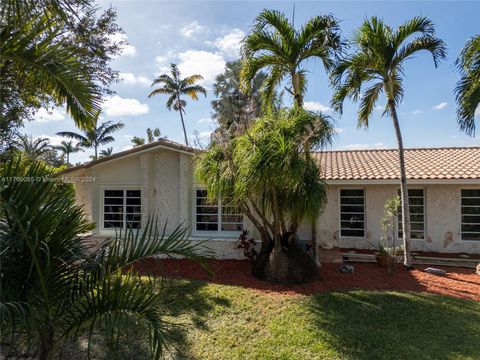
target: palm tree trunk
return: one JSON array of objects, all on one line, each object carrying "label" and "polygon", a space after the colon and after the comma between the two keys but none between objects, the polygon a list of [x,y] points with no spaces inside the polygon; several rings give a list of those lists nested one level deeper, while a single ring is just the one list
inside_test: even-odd
[{"label": "palm tree trunk", "polygon": [[188,141],[185,125],[183,115],[183,109],[181,106],[179,110],[181,119],[184,134],[185,142],[186,146],[189,146]]},{"label": "palm tree trunk", "polygon": [[94,147],[95,155],[95,160],[98,159],[98,146],[96,143]]},{"label": "palm tree trunk", "polygon": [[69,152],[67,152],[66,155],[66,162],[68,166],[69,163]]},{"label": "palm tree trunk", "polygon": [[189,146],[188,141],[185,124],[184,122],[183,113],[183,108],[180,101],[181,101],[179,94],[177,94],[177,99],[179,106],[179,111],[181,119],[181,121],[183,129],[185,141],[186,146]]},{"label": "palm tree trunk", "polygon": [[404,251],[404,264],[407,268],[412,266],[410,252],[410,245],[411,241],[410,236],[410,232],[411,228],[410,221],[409,200],[405,166],[403,142],[398,118],[395,104],[393,100],[389,100],[388,104],[392,118],[396,134],[398,146],[398,152],[400,168],[400,183],[402,210],[402,227]]}]

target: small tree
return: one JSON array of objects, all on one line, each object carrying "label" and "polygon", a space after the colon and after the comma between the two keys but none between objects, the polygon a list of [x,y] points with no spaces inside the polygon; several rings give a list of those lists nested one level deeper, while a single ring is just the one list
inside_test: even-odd
[{"label": "small tree", "polygon": [[208,196],[212,198],[227,197],[244,213],[257,229],[261,238],[261,249],[253,264],[252,274],[260,279],[285,283],[299,283],[314,279],[318,274],[316,263],[308,254],[298,246],[298,228],[302,220],[312,220],[317,217],[326,201],[325,186],[320,177],[320,171],[313,157],[306,153],[330,144],[333,133],[333,125],[328,117],[300,109],[284,110],[261,117],[242,135],[227,143],[213,142],[208,150],[196,156],[196,177],[207,186]]}]

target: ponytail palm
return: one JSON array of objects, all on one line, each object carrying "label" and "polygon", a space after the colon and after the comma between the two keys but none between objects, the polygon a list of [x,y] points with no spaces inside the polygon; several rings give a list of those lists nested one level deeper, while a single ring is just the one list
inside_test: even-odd
[{"label": "ponytail palm", "polygon": [[259,118],[249,127],[248,131],[228,142],[213,143],[208,150],[197,155],[195,166],[197,179],[207,186],[208,194],[213,200],[222,197],[230,198],[234,205],[238,206],[259,232],[262,242],[260,251],[253,265],[253,273],[257,278],[284,283],[298,283],[311,280],[318,275],[316,264],[308,254],[299,248],[297,242],[299,226],[303,219],[311,221],[318,216],[326,201],[325,184],[321,181],[320,170],[315,161],[309,154],[312,150],[323,148],[332,142],[333,130],[331,119],[323,114],[317,114],[300,109],[294,109],[289,111],[285,110],[267,114]]},{"label": "ponytail palm", "polygon": [[141,329],[149,341],[152,358],[159,359],[169,337],[169,329],[158,306],[161,294],[153,278],[140,277],[139,273],[131,266],[138,261],[161,254],[168,256],[183,256],[204,263],[203,255],[210,256],[210,252],[199,243],[192,245],[188,240],[188,228],[177,227],[170,235],[166,235],[164,230],[158,228],[154,217],[148,217],[142,232],[130,230],[118,233],[115,239],[106,241],[99,249],[88,255],[85,241],[80,237],[92,228],[83,215],[83,209],[76,204],[69,185],[51,181],[23,182],[13,181],[14,177],[22,176],[35,179],[53,177],[52,173],[37,162],[23,171],[19,163],[8,163],[2,170],[2,178],[8,179],[0,184],[0,249],[0,285],[0,315],[2,354],[9,356],[9,351],[25,344],[24,339],[29,342],[32,353],[21,355],[26,358],[32,356],[44,360],[53,358],[62,343],[79,335],[86,336],[89,350],[92,342],[92,333],[100,331],[109,339],[108,343],[115,347],[124,337]]},{"label": "ponytail palm", "polygon": [[406,266],[411,266],[410,251],[410,222],[408,192],[404,156],[403,141],[397,111],[399,105],[404,95],[403,85],[404,63],[415,56],[420,52],[425,51],[432,55],[435,67],[446,55],[446,48],[444,42],[436,37],[434,26],[426,17],[415,17],[396,29],[391,28],[380,19],[373,17],[364,22],[357,31],[353,43],[353,52],[348,56],[340,61],[332,74],[333,83],[336,88],[332,102],[334,108],[342,113],[344,99],[349,98],[360,103],[358,114],[358,127],[367,127],[375,106],[381,95],[386,96],[386,104],[384,113],[391,117],[395,130],[398,146],[398,154],[399,158],[402,207],[402,230],[404,243],[405,257],[404,262]]},{"label": "ponytail palm", "polygon": [[276,87],[287,79],[290,85],[289,91],[294,98],[295,105],[299,107],[303,106],[303,99],[307,84],[306,71],[303,66],[307,59],[320,59],[326,71],[330,70],[333,64],[333,59],[340,49],[341,42],[339,31],[338,21],[331,15],[313,17],[297,31],[282,12],[271,10],[264,10],[257,17],[251,33],[243,40],[242,53],[243,65],[241,73],[241,77],[244,87],[248,88],[250,83],[261,70],[266,70],[268,77],[264,82],[266,103],[270,104],[274,97]]},{"label": "ponytail palm", "polygon": [[455,89],[456,100],[458,105],[457,112],[458,123],[461,130],[470,135],[475,136],[475,116],[480,117],[480,109],[478,110],[480,102],[480,35],[477,35],[468,41],[461,53],[456,63],[461,75],[461,77]]},{"label": "ponytail palm", "polygon": [[154,85],[161,84],[162,86],[155,89],[148,95],[149,98],[160,94],[165,95],[170,95],[167,101],[166,105],[169,110],[173,109],[179,111],[186,145],[189,145],[183,116],[185,112],[186,101],[181,98],[185,95],[188,96],[193,100],[198,100],[198,95],[203,94],[206,98],[206,90],[204,87],[194,84],[203,79],[202,75],[192,75],[182,79],[180,72],[176,64],[171,64],[171,76],[165,74],[161,75],[154,80],[152,86]]}]

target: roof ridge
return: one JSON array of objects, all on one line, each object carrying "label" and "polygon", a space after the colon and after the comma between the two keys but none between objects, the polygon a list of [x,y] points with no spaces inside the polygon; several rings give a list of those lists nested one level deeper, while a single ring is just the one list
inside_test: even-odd
[{"label": "roof ridge", "polygon": [[[455,150],[476,149],[480,149],[480,145],[474,145],[472,146],[458,146],[436,147],[422,147],[404,148],[404,151],[429,150]],[[377,152],[398,151],[398,148],[390,148],[380,149],[349,149],[327,150],[321,150],[311,152],[313,153],[331,153],[338,152],[336,153],[347,152]]]}]

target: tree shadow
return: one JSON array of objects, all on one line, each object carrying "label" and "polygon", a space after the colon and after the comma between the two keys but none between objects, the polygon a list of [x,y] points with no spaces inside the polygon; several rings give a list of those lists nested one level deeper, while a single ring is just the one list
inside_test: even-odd
[{"label": "tree shadow", "polygon": [[439,298],[431,295],[411,293],[375,292],[355,291],[351,292],[336,292],[311,296],[307,305],[313,317],[313,324],[318,331],[322,332],[333,348],[345,354],[345,358],[360,359],[448,359],[457,358],[480,359],[480,307],[478,303],[446,297]]},{"label": "tree shadow", "polygon": [[212,294],[207,291],[203,291],[205,287],[208,283],[203,280],[175,279],[165,279],[162,284],[162,300],[159,309],[163,312],[166,319],[171,319],[172,324],[171,328],[170,337],[169,350],[171,358],[180,359],[193,359],[196,357],[189,351],[190,345],[187,336],[188,329],[192,326],[203,331],[208,331],[207,319],[212,310],[218,307],[225,308],[231,306],[230,300],[224,297]]}]

